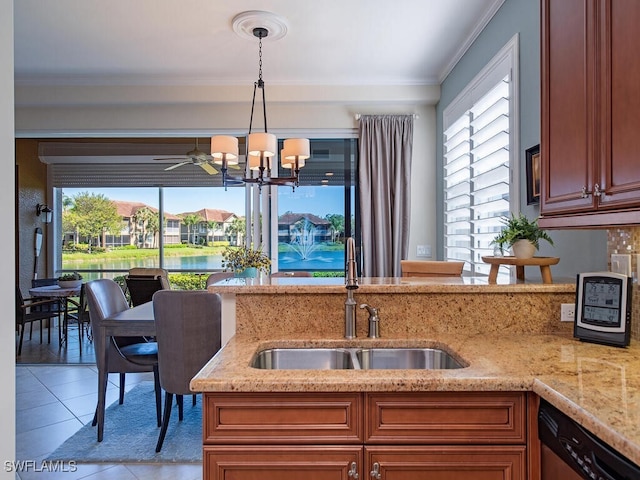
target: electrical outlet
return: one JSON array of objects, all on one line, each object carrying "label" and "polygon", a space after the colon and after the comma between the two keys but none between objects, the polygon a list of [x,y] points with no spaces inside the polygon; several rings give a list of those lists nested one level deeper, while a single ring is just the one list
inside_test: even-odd
[{"label": "electrical outlet", "polygon": [[567,304],[563,303],[562,305],[561,303],[561,321],[564,322],[574,322],[575,320],[575,304]]}]

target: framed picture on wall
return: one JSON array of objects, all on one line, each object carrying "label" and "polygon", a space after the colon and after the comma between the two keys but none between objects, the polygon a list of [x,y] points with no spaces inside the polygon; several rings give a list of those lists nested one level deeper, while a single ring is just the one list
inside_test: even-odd
[{"label": "framed picture on wall", "polygon": [[527,200],[527,205],[538,204],[540,200],[540,188],[541,180],[540,173],[541,169],[540,148],[539,144],[529,148],[525,151],[526,155],[525,161],[526,161]]}]

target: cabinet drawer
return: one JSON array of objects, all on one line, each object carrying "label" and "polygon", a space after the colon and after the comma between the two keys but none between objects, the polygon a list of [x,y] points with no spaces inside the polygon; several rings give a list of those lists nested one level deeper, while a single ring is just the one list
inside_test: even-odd
[{"label": "cabinet drawer", "polygon": [[526,427],[526,406],[524,393],[484,392],[424,392],[420,393],[395,394],[375,393],[366,395],[366,410],[365,443],[386,443],[407,444],[412,443],[435,444],[493,444],[497,443],[516,444],[525,443]]},{"label": "cabinet drawer", "polygon": [[308,446],[273,446],[267,447],[251,445],[235,446],[205,446],[203,453],[205,479],[214,480],[232,479],[237,480],[297,480],[302,479],[325,480],[347,480],[354,477],[350,472],[361,473],[362,457],[362,446],[326,445],[320,447]]},{"label": "cabinet drawer", "polygon": [[257,443],[261,444],[306,443],[322,444],[335,443],[363,443],[363,403],[362,394],[358,393],[341,394],[329,393],[246,394],[222,393],[204,395],[204,444]]},{"label": "cabinet drawer", "polygon": [[374,472],[385,480],[432,479],[461,480],[526,480],[526,447],[513,445],[509,446],[429,446],[425,447],[411,446],[379,446],[365,447],[364,473]]}]

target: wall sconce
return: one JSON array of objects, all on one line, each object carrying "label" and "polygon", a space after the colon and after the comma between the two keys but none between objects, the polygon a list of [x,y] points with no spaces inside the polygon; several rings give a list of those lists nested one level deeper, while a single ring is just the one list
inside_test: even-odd
[{"label": "wall sconce", "polygon": [[36,216],[41,216],[41,214],[44,215],[43,220],[42,218],[43,223],[51,223],[52,219],[52,210],[45,204],[37,204],[36,209]]}]

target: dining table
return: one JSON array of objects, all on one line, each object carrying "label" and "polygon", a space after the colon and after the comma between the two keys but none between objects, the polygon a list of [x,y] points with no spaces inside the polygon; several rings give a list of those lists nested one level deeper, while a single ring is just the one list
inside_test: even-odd
[{"label": "dining table", "polygon": [[[108,365],[109,345],[113,336],[141,336],[152,337],[156,335],[154,312],[153,311],[153,302],[150,301],[118,313],[103,320],[101,324],[102,335],[97,338],[101,338],[105,345],[102,349],[102,358],[96,360],[102,365]],[[105,370],[98,368],[98,401],[96,414],[98,442],[102,441],[104,430],[104,422],[107,382],[108,378],[108,374]]]},{"label": "dining table", "polygon": [[41,298],[55,298],[59,299],[60,311],[63,317],[61,326],[58,330],[59,336],[59,344],[60,348],[66,340],[67,334],[66,329],[68,317],[68,298],[73,297],[77,297],[80,295],[81,285],[73,287],[61,287],[58,285],[49,285],[45,286],[33,287],[29,289],[29,296]]}]

